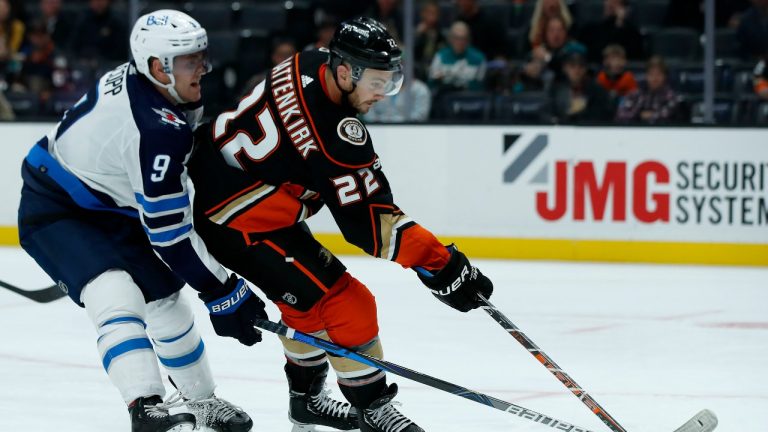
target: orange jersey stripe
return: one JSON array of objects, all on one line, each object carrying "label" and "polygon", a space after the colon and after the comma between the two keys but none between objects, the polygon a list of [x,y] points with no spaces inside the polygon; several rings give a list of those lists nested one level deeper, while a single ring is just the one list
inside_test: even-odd
[{"label": "orange jersey stripe", "polygon": [[[342,163],[334,159],[327,151],[321,136],[318,132],[311,114],[307,106],[303,93],[303,89],[300,84],[295,86],[298,90],[299,99],[305,115],[319,144],[320,148],[323,153],[329,160],[338,165],[347,168],[358,169],[368,167],[374,162],[375,158],[365,164],[357,165],[351,165]],[[299,56],[297,55],[294,62],[294,72],[296,76],[300,76],[299,63]],[[325,80],[325,76],[319,76],[321,83]]]},{"label": "orange jersey stripe", "polygon": [[217,211],[239,197],[255,189],[260,186],[264,182],[258,181],[250,186],[232,195],[223,201],[212,208],[205,212],[205,215],[209,215]]},{"label": "orange jersey stripe", "polygon": [[[292,258],[291,264],[295,266],[311,280],[324,292],[328,293],[328,288],[319,280],[304,266],[300,263],[294,258]],[[264,240],[265,245],[266,244],[276,251],[281,255],[287,258],[287,253],[273,242],[269,240]]]}]

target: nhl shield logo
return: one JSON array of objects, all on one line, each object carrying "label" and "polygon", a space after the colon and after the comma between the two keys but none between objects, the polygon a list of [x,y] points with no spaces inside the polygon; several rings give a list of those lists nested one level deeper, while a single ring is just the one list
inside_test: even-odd
[{"label": "nhl shield logo", "polygon": [[286,292],[282,297],[283,300],[288,303],[292,305],[295,305],[298,301],[297,297],[290,293]]},{"label": "nhl shield logo", "polygon": [[349,117],[341,120],[337,126],[337,133],[341,139],[354,145],[364,145],[367,139],[367,132],[363,124],[356,118]]}]

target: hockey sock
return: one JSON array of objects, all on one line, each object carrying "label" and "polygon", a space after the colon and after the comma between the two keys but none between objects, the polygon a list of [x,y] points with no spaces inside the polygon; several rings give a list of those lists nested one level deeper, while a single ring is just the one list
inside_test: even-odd
[{"label": "hockey sock", "polygon": [[214,382],[202,339],[194,323],[194,317],[185,299],[178,292],[173,295],[147,304],[148,333],[152,336],[155,347],[155,351],[160,362],[166,369],[183,396],[190,399],[201,399],[210,397],[214,390]]},{"label": "hockey sock", "polygon": [[152,345],[146,333],[144,320],[145,308],[143,294],[126,272],[115,270],[106,272],[89,282],[83,290],[81,298],[92,321],[96,325],[98,336],[97,345],[102,361],[103,367],[127,404],[141,396],[158,395],[163,397],[165,393]]},{"label": "hockey sock", "polygon": [[[386,376],[384,372],[378,369],[358,363],[347,358],[330,355],[330,361],[337,375],[340,389],[349,402],[355,407],[366,408],[386,390]],[[383,348],[377,336],[373,340],[362,346],[349,347],[353,350],[379,359],[383,358]]]}]

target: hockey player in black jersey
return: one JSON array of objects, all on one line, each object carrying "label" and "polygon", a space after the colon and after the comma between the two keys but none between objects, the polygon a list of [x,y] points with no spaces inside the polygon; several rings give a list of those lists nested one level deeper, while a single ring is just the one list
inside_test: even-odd
[{"label": "hockey player in black jersey", "polygon": [[[491,295],[493,285],[454,246],[444,247],[434,235],[407,216],[393,201],[392,192],[366,127],[356,117],[384,98],[398,92],[402,83],[401,50],[383,26],[370,18],[356,18],[340,25],[327,51],[302,52],[272,68],[267,77],[233,109],[216,116],[207,128],[202,127],[196,134],[196,149],[189,163],[190,175],[195,185],[194,225],[211,253],[222,263],[259,287],[280,308],[282,321],[292,327],[381,359],[383,351],[378,332],[375,299],[366,286],[349,274],[344,265],[312,236],[303,220],[327,205],[346,240],[373,256],[396,262],[407,268],[424,268],[426,272],[418,276],[438,299],[463,312],[479,306],[476,294]],[[285,370],[289,384],[289,416],[297,431],[314,430],[312,425],[323,425],[345,430],[360,429],[364,432],[418,432],[423,430],[393,406],[397,385],[387,385],[384,372],[343,358],[326,356],[324,351],[282,338],[286,360]],[[348,404],[329,398],[323,386],[331,363]]]}]

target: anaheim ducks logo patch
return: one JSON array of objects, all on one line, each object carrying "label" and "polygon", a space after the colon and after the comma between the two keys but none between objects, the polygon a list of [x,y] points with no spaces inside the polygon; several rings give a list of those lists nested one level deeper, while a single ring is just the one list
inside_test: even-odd
[{"label": "anaheim ducks logo patch", "polygon": [[341,139],[355,145],[363,145],[367,140],[367,132],[363,124],[356,118],[349,117],[341,120],[337,126],[337,133]]}]

